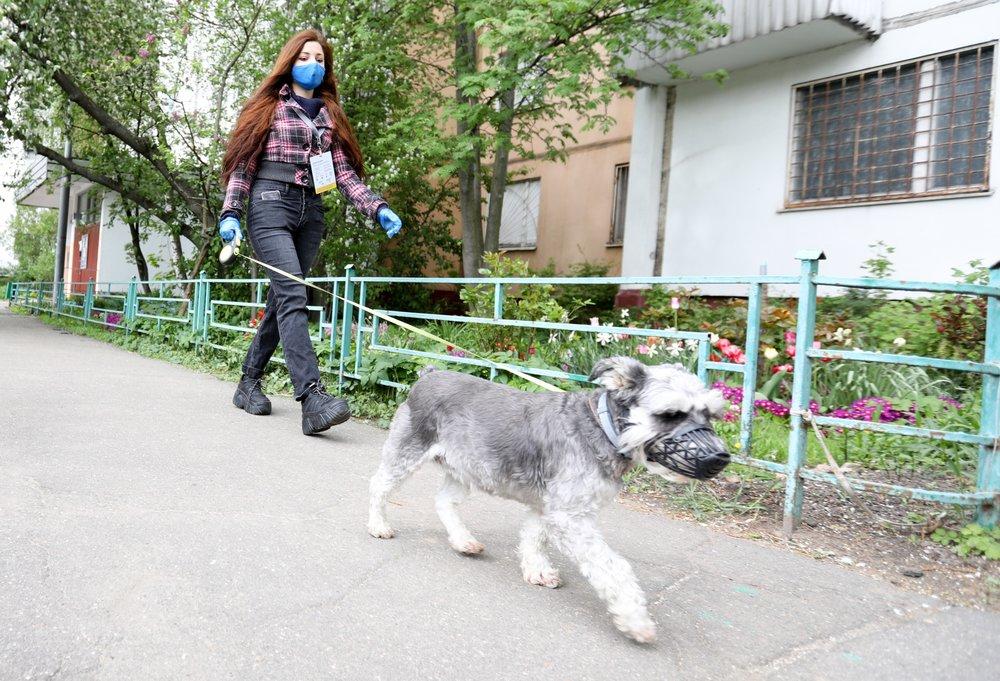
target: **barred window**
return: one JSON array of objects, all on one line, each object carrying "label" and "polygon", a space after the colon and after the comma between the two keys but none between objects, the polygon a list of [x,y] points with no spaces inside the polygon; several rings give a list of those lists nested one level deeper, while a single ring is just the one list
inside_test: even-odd
[{"label": "barred window", "polygon": [[629,164],[615,165],[611,226],[608,245],[621,245],[623,241],[625,222],[625,212],[627,201],[627,195],[629,172]]},{"label": "barred window", "polygon": [[991,96],[994,55],[993,43],[795,87],[788,207],[862,202],[983,191],[988,190],[989,172]]}]

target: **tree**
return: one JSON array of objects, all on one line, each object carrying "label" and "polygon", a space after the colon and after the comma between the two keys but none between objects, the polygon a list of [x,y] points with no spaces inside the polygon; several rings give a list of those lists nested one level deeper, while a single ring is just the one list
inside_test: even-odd
[{"label": "tree", "polygon": [[[208,263],[221,197],[216,177],[222,137],[218,112],[231,82],[225,71],[248,52],[252,36],[261,21],[263,0],[244,0],[234,5],[198,0],[173,5],[155,0],[98,0],[74,6],[70,12],[59,0],[0,0],[0,88],[5,96],[0,104],[0,135],[20,140],[29,148],[76,174],[118,193],[126,203],[158,219],[158,228],[193,243],[198,251],[190,269],[196,271]],[[67,159],[58,151],[60,135],[72,134],[76,159]],[[216,110],[188,111],[185,106],[207,93]],[[212,39],[221,24],[228,29],[227,39]]]},{"label": "tree", "polygon": [[[624,60],[629,53],[659,54],[677,46],[691,49],[708,38],[724,34],[728,27],[713,19],[722,8],[710,0],[452,0],[450,12],[434,11],[435,2],[423,10],[438,21],[418,35],[423,62],[436,68],[438,75],[454,85],[454,97],[440,108],[444,121],[455,121],[454,158],[441,172],[458,178],[463,241],[463,268],[469,277],[478,273],[483,251],[496,251],[499,245],[499,229],[510,154],[546,160],[565,158],[566,145],[576,140],[574,125],[582,120],[582,129],[608,130],[614,122],[605,109],[614,98],[629,94],[625,84],[630,75]],[[489,194],[489,210],[482,234],[483,191]],[[450,41],[455,46],[451,55],[442,54],[440,46]],[[676,75],[682,75],[678,68],[665,64]],[[543,152],[536,154],[534,148],[540,144]]]},{"label": "tree", "polygon": [[8,230],[5,235],[5,239],[10,247],[15,258],[16,262],[11,273],[11,278],[16,281],[51,281],[55,265],[54,248],[57,220],[57,213],[54,209],[18,206]]},{"label": "tree", "polygon": [[[60,0],[0,0],[0,127],[0,138],[12,138],[71,171],[120,194],[125,207],[155,218],[145,228],[169,232],[179,255],[181,238],[197,247],[192,262],[179,261],[179,277],[216,266],[209,254],[217,246],[216,223],[223,192],[217,181],[227,132],[239,108],[271,66],[280,44],[300,28],[313,22],[333,37],[345,84],[343,102],[357,128],[364,148],[378,160],[373,166],[373,183],[392,187],[391,198],[409,227],[387,252],[385,242],[345,211],[330,231],[344,246],[366,244],[356,264],[386,263],[393,270],[409,270],[455,248],[439,208],[452,188],[423,178],[440,153],[433,143],[410,147],[406,134],[422,135],[434,130],[435,119],[418,100],[424,89],[406,90],[417,69],[403,52],[405,29],[386,12],[373,10],[368,3],[336,1],[270,3],[262,0],[164,2],[160,0],[95,0],[67,11]],[[68,159],[58,152],[64,130],[72,134],[76,159]],[[349,255],[352,248],[331,248],[327,255]],[[333,269],[347,263],[323,263]]]}]

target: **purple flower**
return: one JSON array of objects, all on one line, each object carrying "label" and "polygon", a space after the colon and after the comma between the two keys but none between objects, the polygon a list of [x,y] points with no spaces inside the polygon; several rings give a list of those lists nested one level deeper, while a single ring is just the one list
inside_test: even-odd
[{"label": "purple flower", "polygon": [[144,59],[149,57],[150,53],[147,49],[143,48],[138,51],[138,55],[139,57]]},{"label": "purple flower", "polygon": [[151,45],[152,44],[157,40],[156,35],[151,33],[147,33],[145,37],[145,39],[146,43]]},{"label": "purple flower", "polygon": [[962,410],[962,404],[957,400],[949,396],[945,395],[939,396],[939,400],[951,406],[957,410]]}]

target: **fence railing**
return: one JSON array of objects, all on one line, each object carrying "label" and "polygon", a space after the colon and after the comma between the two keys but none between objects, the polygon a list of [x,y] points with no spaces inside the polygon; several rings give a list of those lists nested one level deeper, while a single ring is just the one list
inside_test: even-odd
[{"label": "fence railing", "polygon": [[[473,285],[493,288],[493,314],[487,318],[400,310],[375,310],[412,322],[459,322],[465,324],[669,339],[696,345],[695,373],[707,384],[710,371],[741,375],[742,393],[738,462],[785,475],[784,526],[789,534],[800,522],[805,480],[837,485],[835,475],[805,467],[808,417],[821,426],[967,444],[978,446],[976,491],[962,492],[923,489],[847,477],[854,489],[905,496],[926,501],[976,507],[979,522],[994,527],[1000,516],[1000,262],[990,269],[988,285],[818,276],[819,262],[826,257],[817,250],[797,254],[801,264],[798,276],[758,276],[454,278],[380,277],[359,276],[349,267],[343,277],[309,278],[312,282],[335,293],[330,302],[309,307],[318,318],[318,340],[325,349],[325,371],[336,374],[339,388],[347,381],[360,379],[365,349],[488,368],[492,380],[498,371],[491,361],[449,353],[420,350],[384,342],[377,319],[358,306],[367,306],[369,288],[374,285]],[[745,364],[711,361],[709,334],[697,331],[518,320],[504,318],[505,291],[514,286],[551,285],[608,285],[745,286],[747,301]],[[911,355],[813,348],[817,309],[817,290],[819,286],[984,296],[988,302],[983,361],[964,361]],[[139,319],[188,327],[200,345],[232,352],[233,347],[217,342],[211,333],[256,333],[254,328],[224,322],[220,311],[232,307],[263,310],[266,279],[209,279],[205,274],[195,280],[88,282],[84,294],[54,290],[51,283],[15,282],[8,284],[5,296],[20,307],[133,331]],[[978,374],[983,378],[979,432],[944,431],[894,424],[809,414],[814,359],[916,366]],[[754,402],[758,384],[762,306],[767,285],[797,286],[798,306],[787,462],[782,463],[752,456]],[[542,377],[587,383],[587,375],[509,362],[521,371]],[[213,295],[213,287],[248,285],[251,300],[228,300]],[[385,385],[405,390],[406,384],[381,379]],[[151,289],[147,295],[139,294],[142,284]]]}]

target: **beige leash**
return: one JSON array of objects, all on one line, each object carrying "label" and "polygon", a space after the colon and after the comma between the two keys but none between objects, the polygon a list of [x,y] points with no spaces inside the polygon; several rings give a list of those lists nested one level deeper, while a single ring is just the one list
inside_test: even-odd
[{"label": "beige leash", "polygon": [[385,313],[378,311],[334,293],[278,268],[241,253],[236,250],[234,254],[278,274],[354,306],[372,315],[416,334],[453,348],[482,361],[486,362],[492,367],[507,371],[521,378],[552,392],[565,392],[563,389],[536,377],[521,371],[515,367],[504,363],[499,363],[429,332]]}]

